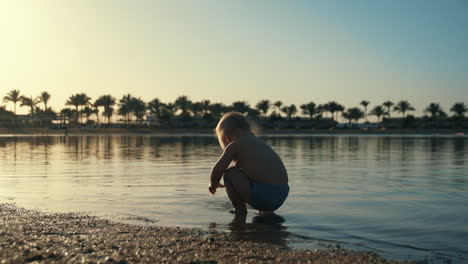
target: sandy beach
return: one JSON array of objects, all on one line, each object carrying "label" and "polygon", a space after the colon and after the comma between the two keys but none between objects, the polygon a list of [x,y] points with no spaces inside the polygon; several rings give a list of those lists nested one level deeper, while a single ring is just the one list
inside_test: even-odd
[{"label": "sandy beach", "polygon": [[230,234],[214,231],[173,227],[161,227],[156,225],[144,226],[118,223],[88,215],[68,213],[47,213],[19,208],[12,204],[0,204],[0,259],[1,263],[160,263],[296,263],[401,263],[386,260],[371,252],[357,252],[340,249],[320,250],[295,250],[268,243],[259,243],[244,241],[235,241]]}]

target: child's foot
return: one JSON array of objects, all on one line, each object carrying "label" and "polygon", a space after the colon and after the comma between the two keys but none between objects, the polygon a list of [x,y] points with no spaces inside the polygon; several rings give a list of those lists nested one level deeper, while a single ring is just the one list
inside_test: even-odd
[{"label": "child's foot", "polygon": [[247,215],[247,211],[239,211],[234,208],[230,210],[229,209],[229,213],[241,216]]},{"label": "child's foot", "polygon": [[274,211],[259,211],[259,215],[266,216],[275,214],[274,213]]}]

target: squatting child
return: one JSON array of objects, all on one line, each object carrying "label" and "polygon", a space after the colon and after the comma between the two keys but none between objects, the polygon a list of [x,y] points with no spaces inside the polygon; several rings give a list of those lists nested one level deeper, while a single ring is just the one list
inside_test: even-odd
[{"label": "squatting child", "polygon": [[[225,114],[218,123],[215,131],[220,145],[223,150],[223,153],[212,169],[209,190],[210,194],[215,194],[217,188],[225,187],[229,198],[234,208],[229,212],[240,215],[247,214],[246,203],[258,210],[262,213],[271,212],[279,208],[283,204],[287,197],[289,192],[288,177],[286,169],[281,159],[271,147],[255,136],[249,123],[245,116],[240,113],[234,112],[230,112]],[[224,178],[224,186],[220,182],[221,178]],[[232,161],[234,166],[229,167]]]}]

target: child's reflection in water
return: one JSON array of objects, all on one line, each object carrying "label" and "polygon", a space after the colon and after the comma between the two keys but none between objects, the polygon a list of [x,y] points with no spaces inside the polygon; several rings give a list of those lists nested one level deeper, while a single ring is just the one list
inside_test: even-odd
[{"label": "child's reflection in water", "polygon": [[236,215],[233,220],[228,226],[229,231],[230,230],[232,235],[235,240],[243,240],[257,242],[266,242],[273,243],[277,245],[287,247],[287,240],[286,240],[290,233],[287,231],[287,227],[282,224],[286,221],[282,216],[273,213],[271,214],[262,215],[260,214],[252,218],[252,223],[246,223],[246,215]]}]

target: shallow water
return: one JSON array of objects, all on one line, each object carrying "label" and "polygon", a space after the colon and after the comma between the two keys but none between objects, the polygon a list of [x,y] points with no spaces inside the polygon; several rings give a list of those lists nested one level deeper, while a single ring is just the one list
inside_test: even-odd
[{"label": "shallow water", "polygon": [[289,173],[291,190],[290,197],[274,217],[260,217],[252,210],[245,222],[226,213],[230,206],[224,191],[220,190],[215,196],[209,195],[207,189],[210,169],[221,151],[213,136],[136,136],[130,135],[94,136],[0,136],[0,202],[14,202],[19,206],[50,211],[81,211],[120,221],[162,225],[213,228],[232,233],[235,238],[271,242],[297,248],[322,248],[330,245],[353,249],[373,251],[391,259],[427,260],[431,263],[460,263],[468,261],[468,137],[394,136],[290,136],[263,137],[282,157]]}]

